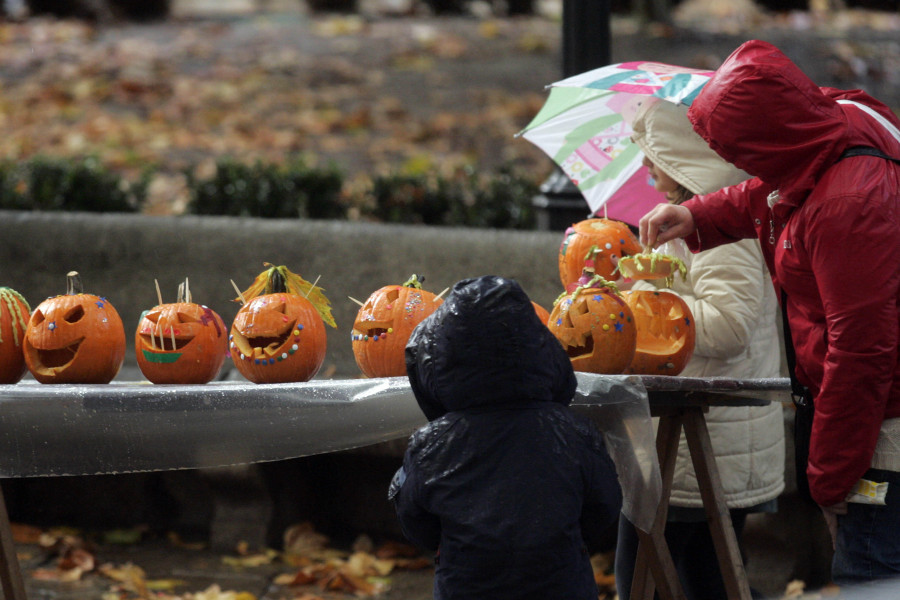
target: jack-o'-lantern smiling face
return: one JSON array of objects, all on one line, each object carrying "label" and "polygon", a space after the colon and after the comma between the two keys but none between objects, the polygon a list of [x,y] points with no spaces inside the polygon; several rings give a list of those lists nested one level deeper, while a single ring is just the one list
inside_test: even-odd
[{"label": "jack-o'-lantern smiling face", "polygon": [[27,367],[40,383],[108,383],[118,372],[123,362],[125,350],[125,337],[122,322],[114,307],[104,298],[80,292],[81,285],[78,273],[72,272],[69,276],[68,294],[48,298],[35,308],[27,325],[23,349]]},{"label": "jack-o'-lantern smiling face", "polygon": [[78,325],[85,317],[85,308],[80,304],[67,306],[46,307],[35,311],[30,321],[31,333],[30,339],[31,343],[32,357],[36,359],[35,364],[50,370],[62,370],[75,359],[85,338],[84,329]]},{"label": "jack-o'-lantern smiling face", "polygon": [[224,361],[227,350],[227,339],[224,323],[219,315],[208,307],[190,302],[180,302],[159,305],[145,312],[140,319],[135,338],[135,345],[139,368],[152,383],[206,383],[217,375]]},{"label": "jack-o'-lantern smiling face", "polygon": [[267,358],[283,353],[287,344],[295,337],[293,333],[297,328],[297,318],[287,314],[287,302],[281,293],[255,298],[237,315],[232,328],[232,342],[242,354],[248,357]]}]

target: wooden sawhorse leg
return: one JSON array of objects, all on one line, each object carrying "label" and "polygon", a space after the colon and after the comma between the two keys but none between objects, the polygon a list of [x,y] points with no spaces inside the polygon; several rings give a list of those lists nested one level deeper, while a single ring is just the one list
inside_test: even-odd
[{"label": "wooden sawhorse leg", "polygon": [[662,481],[661,497],[651,530],[648,534],[635,527],[639,540],[630,600],[652,600],[657,587],[662,600],[685,599],[664,535],[670,494],[682,423],[681,412],[671,414],[661,417],[657,434],[657,452],[659,457]]},{"label": "wooden sawhorse leg", "polygon": [[0,586],[2,586],[3,598],[7,600],[27,600],[23,581],[14,543],[7,511],[2,492],[0,489]]},{"label": "wooden sawhorse leg", "polygon": [[725,499],[720,477],[715,463],[715,459],[705,419],[700,407],[687,410],[684,417],[685,434],[697,477],[700,491],[710,528],[728,598],[732,600],[751,600],[750,590],[737,540]]}]

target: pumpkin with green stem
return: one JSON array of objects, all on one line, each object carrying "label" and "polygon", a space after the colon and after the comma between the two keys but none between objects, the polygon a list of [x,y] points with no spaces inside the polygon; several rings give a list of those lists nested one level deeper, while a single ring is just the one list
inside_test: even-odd
[{"label": "pumpkin with green stem", "polygon": [[556,301],[548,323],[549,329],[560,342],[570,357],[574,370],[603,374],[620,374],[631,364],[636,348],[637,330],[631,309],[623,299],[615,284],[595,274],[591,280],[577,287],[571,293],[561,295]]},{"label": "pumpkin with green stem", "polygon": [[330,308],[330,304],[320,288],[288,270],[285,266],[276,267],[266,262],[266,268],[248,289],[240,293],[239,301],[243,303],[231,326],[229,349],[236,368],[247,379],[255,383],[305,382],[313,378],[320,369],[325,357],[327,341],[324,323],[336,327]]},{"label": "pumpkin with green stem", "polygon": [[37,381],[48,384],[67,383],[109,383],[118,373],[124,361],[126,345],[124,328],[120,317],[114,307],[106,298],[84,293],[80,275],[73,271],[67,274],[67,294],[48,298],[35,308],[28,323],[25,336],[24,354],[27,367]]},{"label": "pumpkin with green stem", "polygon": [[18,382],[26,372],[26,367],[23,347],[26,328],[30,315],[30,307],[22,295],[9,287],[0,287],[0,384],[10,384]]},{"label": "pumpkin with green stem", "polygon": [[384,286],[371,294],[358,310],[351,334],[352,348],[358,367],[368,377],[406,376],[405,350],[406,344],[414,328],[442,304],[440,297],[422,288],[422,280],[414,274],[404,284]]}]

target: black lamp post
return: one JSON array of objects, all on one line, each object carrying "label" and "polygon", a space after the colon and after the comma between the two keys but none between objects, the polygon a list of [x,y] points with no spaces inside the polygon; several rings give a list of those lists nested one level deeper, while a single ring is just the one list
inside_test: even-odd
[{"label": "black lamp post", "polygon": [[[563,0],[562,45],[563,78],[609,64],[611,59],[610,0]],[[537,228],[541,230],[561,230],[589,216],[590,210],[582,194],[566,175],[557,167],[540,188],[541,193],[533,198],[532,203],[537,213]]]}]

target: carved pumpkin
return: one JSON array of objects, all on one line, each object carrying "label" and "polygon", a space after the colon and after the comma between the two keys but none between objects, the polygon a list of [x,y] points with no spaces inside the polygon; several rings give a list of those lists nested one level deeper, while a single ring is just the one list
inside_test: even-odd
[{"label": "carved pumpkin", "polygon": [[109,383],[118,373],[123,363],[125,354],[125,333],[121,319],[114,307],[107,299],[84,293],[78,272],[69,272],[68,277],[67,294],[49,298],[36,307],[31,316],[26,330],[24,351],[27,367],[37,381],[41,383]]},{"label": "carved pumpkin", "polygon": [[596,274],[608,280],[612,278],[617,266],[612,259],[641,252],[641,245],[628,225],[622,222],[601,218],[583,220],[574,224],[566,230],[559,252],[558,259],[560,278],[564,289],[566,289],[581,276],[586,260],[593,259]]},{"label": "carved pumpkin", "polygon": [[692,314],[684,300],[676,294],[664,291],[629,290],[623,294],[625,301],[632,310],[637,327],[637,348],[631,365],[626,369],[626,373],[657,375],[677,375],[684,369],[691,357],[694,349],[696,332]]},{"label": "carved pumpkin", "polygon": [[305,382],[315,376],[323,363],[326,351],[325,323],[335,327],[327,299],[320,288],[307,282],[283,266],[275,267],[266,263],[269,268],[258,276],[253,285],[241,294],[241,301],[245,301],[235,318],[231,328],[229,349],[235,366],[242,375],[254,383]]},{"label": "carved pumpkin", "polygon": [[209,382],[218,375],[228,351],[227,332],[222,318],[210,308],[192,302],[189,290],[182,283],[177,303],[161,303],[142,314],[135,335],[135,349],[138,366],[145,377],[154,384],[201,384]]},{"label": "carved pumpkin", "polygon": [[26,371],[26,367],[23,348],[25,333],[30,314],[30,308],[26,300],[16,291],[6,287],[0,287],[0,384],[10,384],[18,382]]},{"label": "carved pumpkin", "polygon": [[614,285],[598,276],[589,285],[577,287],[572,293],[562,295],[555,304],[549,320],[548,326],[567,352],[576,371],[610,374],[622,373],[631,363],[635,352],[637,332],[631,309],[625,302]]},{"label": "carved pumpkin", "polygon": [[550,314],[547,310],[540,305],[533,301],[531,301],[537,315],[543,324],[547,324],[549,320]]},{"label": "carved pumpkin", "polygon": [[423,289],[417,276],[413,275],[404,285],[388,285],[372,293],[358,311],[351,334],[352,348],[358,367],[368,377],[406,376],[405,346],[414,328],[442,304],[442,300],[430,292]]}]

